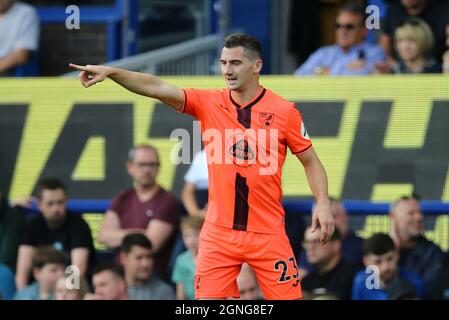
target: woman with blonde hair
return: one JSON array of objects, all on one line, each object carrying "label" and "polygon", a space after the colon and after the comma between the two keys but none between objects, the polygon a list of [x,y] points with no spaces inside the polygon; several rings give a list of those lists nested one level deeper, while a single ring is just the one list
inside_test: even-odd
[{"label": "woman with blonde hair", "polygon": [[434,37],[430,28],[424,20],[416,17],[410,17],[404,21],[404,23],[397,27],[394,34],[395,44],[395,48],[400,59],[398,63],[393,66],[393,73],[398,74],[436,73],[441,73],[441,65],[437,63],[434,59],[430,57],[434,44]]}]

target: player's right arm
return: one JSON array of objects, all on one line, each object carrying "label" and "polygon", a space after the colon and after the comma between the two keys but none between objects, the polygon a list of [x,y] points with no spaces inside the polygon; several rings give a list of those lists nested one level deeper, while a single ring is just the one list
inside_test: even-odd
[{"label": "player's right arm", "polygon": [[179,111],[183,108],[185,100],[184,92],[180,88],[163,81],[152,75],[106,66],[97,66],[91,65],[81,66],[70,63],[70,67],[75,69],[81,71],[79,76],[82,85],[87,88],[107,78],[111,79],[131,92],[144,96],[157,99]]}]

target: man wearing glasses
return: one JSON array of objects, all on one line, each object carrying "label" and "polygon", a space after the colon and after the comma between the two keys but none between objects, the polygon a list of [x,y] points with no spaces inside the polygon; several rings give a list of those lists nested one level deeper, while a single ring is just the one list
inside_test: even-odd
[{"label": "man wearing glasses", "polygon": [[305,63],[295,71],[294,75],[360,75],[369,74],[373,71],[375,64],[385,62],[386,58],[384,51],[381,47],[369,44],[365,41],[368,31],[365,25],[365,20],[366,16],[364,7],[351,3],[341,8],[336,20],[335,31],[336,44],[329,46],[322,47],[312,54]]},{"label": "man wearing glasses", "polygon": [[159,156],[157,150],[149,145],[142,144],[132,148],[129,152],[127,167],[128,174],[133,178],[133,187],[120,192],[114,197],[106,214],[98,235],[98,240],[109,248],[117,248],[121,246],[123,238],[130,233],[140,232],[146,235],[152,243],[155,262],[155,272],[163,278],[167,278],[168,263],[176,238],[180,216],[178,202],[174,195],[167,191],[157,184],[156,179],[160,165]]}]

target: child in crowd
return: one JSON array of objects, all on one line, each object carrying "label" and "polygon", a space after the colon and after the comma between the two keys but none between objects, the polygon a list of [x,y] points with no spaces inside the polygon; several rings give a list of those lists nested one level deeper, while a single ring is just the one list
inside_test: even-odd
[{"label": "child in crowd", "polygon": [[199,235],[205,218],[198,216],[187,216],[181,222],[181,229],[184,242],[187,250],[179,255],[176,260],[172,276],[172,280],[176,285],[176,295],[178,300],[192,300],[195,298],[194,293],[194,275],[198,251]]},{"label": "child in crowd", "polygon": [[55,249],[52,247],[42,247],[40,248],[36,248],[32,261],[32,269],[33,275],[36,281],[23,289],[17,292],[14,298],[16,300],[54,300],[54,291],[57,280],[64,274],[66,260],[64,253]]}]

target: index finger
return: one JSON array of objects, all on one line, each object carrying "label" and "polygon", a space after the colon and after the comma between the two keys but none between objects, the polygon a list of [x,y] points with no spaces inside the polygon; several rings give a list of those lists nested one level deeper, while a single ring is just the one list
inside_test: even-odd
[{"label": "index finger", "polygon": [[335,230],[334,224],[330,223],[326,225],[326,230],[327,232],[325,241],[327,242],[325,243],[329,242],[332,237]]},{"label": "index finger", "polygon": [[69,65],[71,68],[76,69],[80,71],[89,71],[89,68],[87,67],[74,64],[70,63]]},{"label": "index finger", "polygon": [[328,225],[326,224],[322,224],[321,227],[320,232],[321,230],[320,241],[322,245],[324,245],[328,242],[329,236],[328,234],[329,230]]}]

